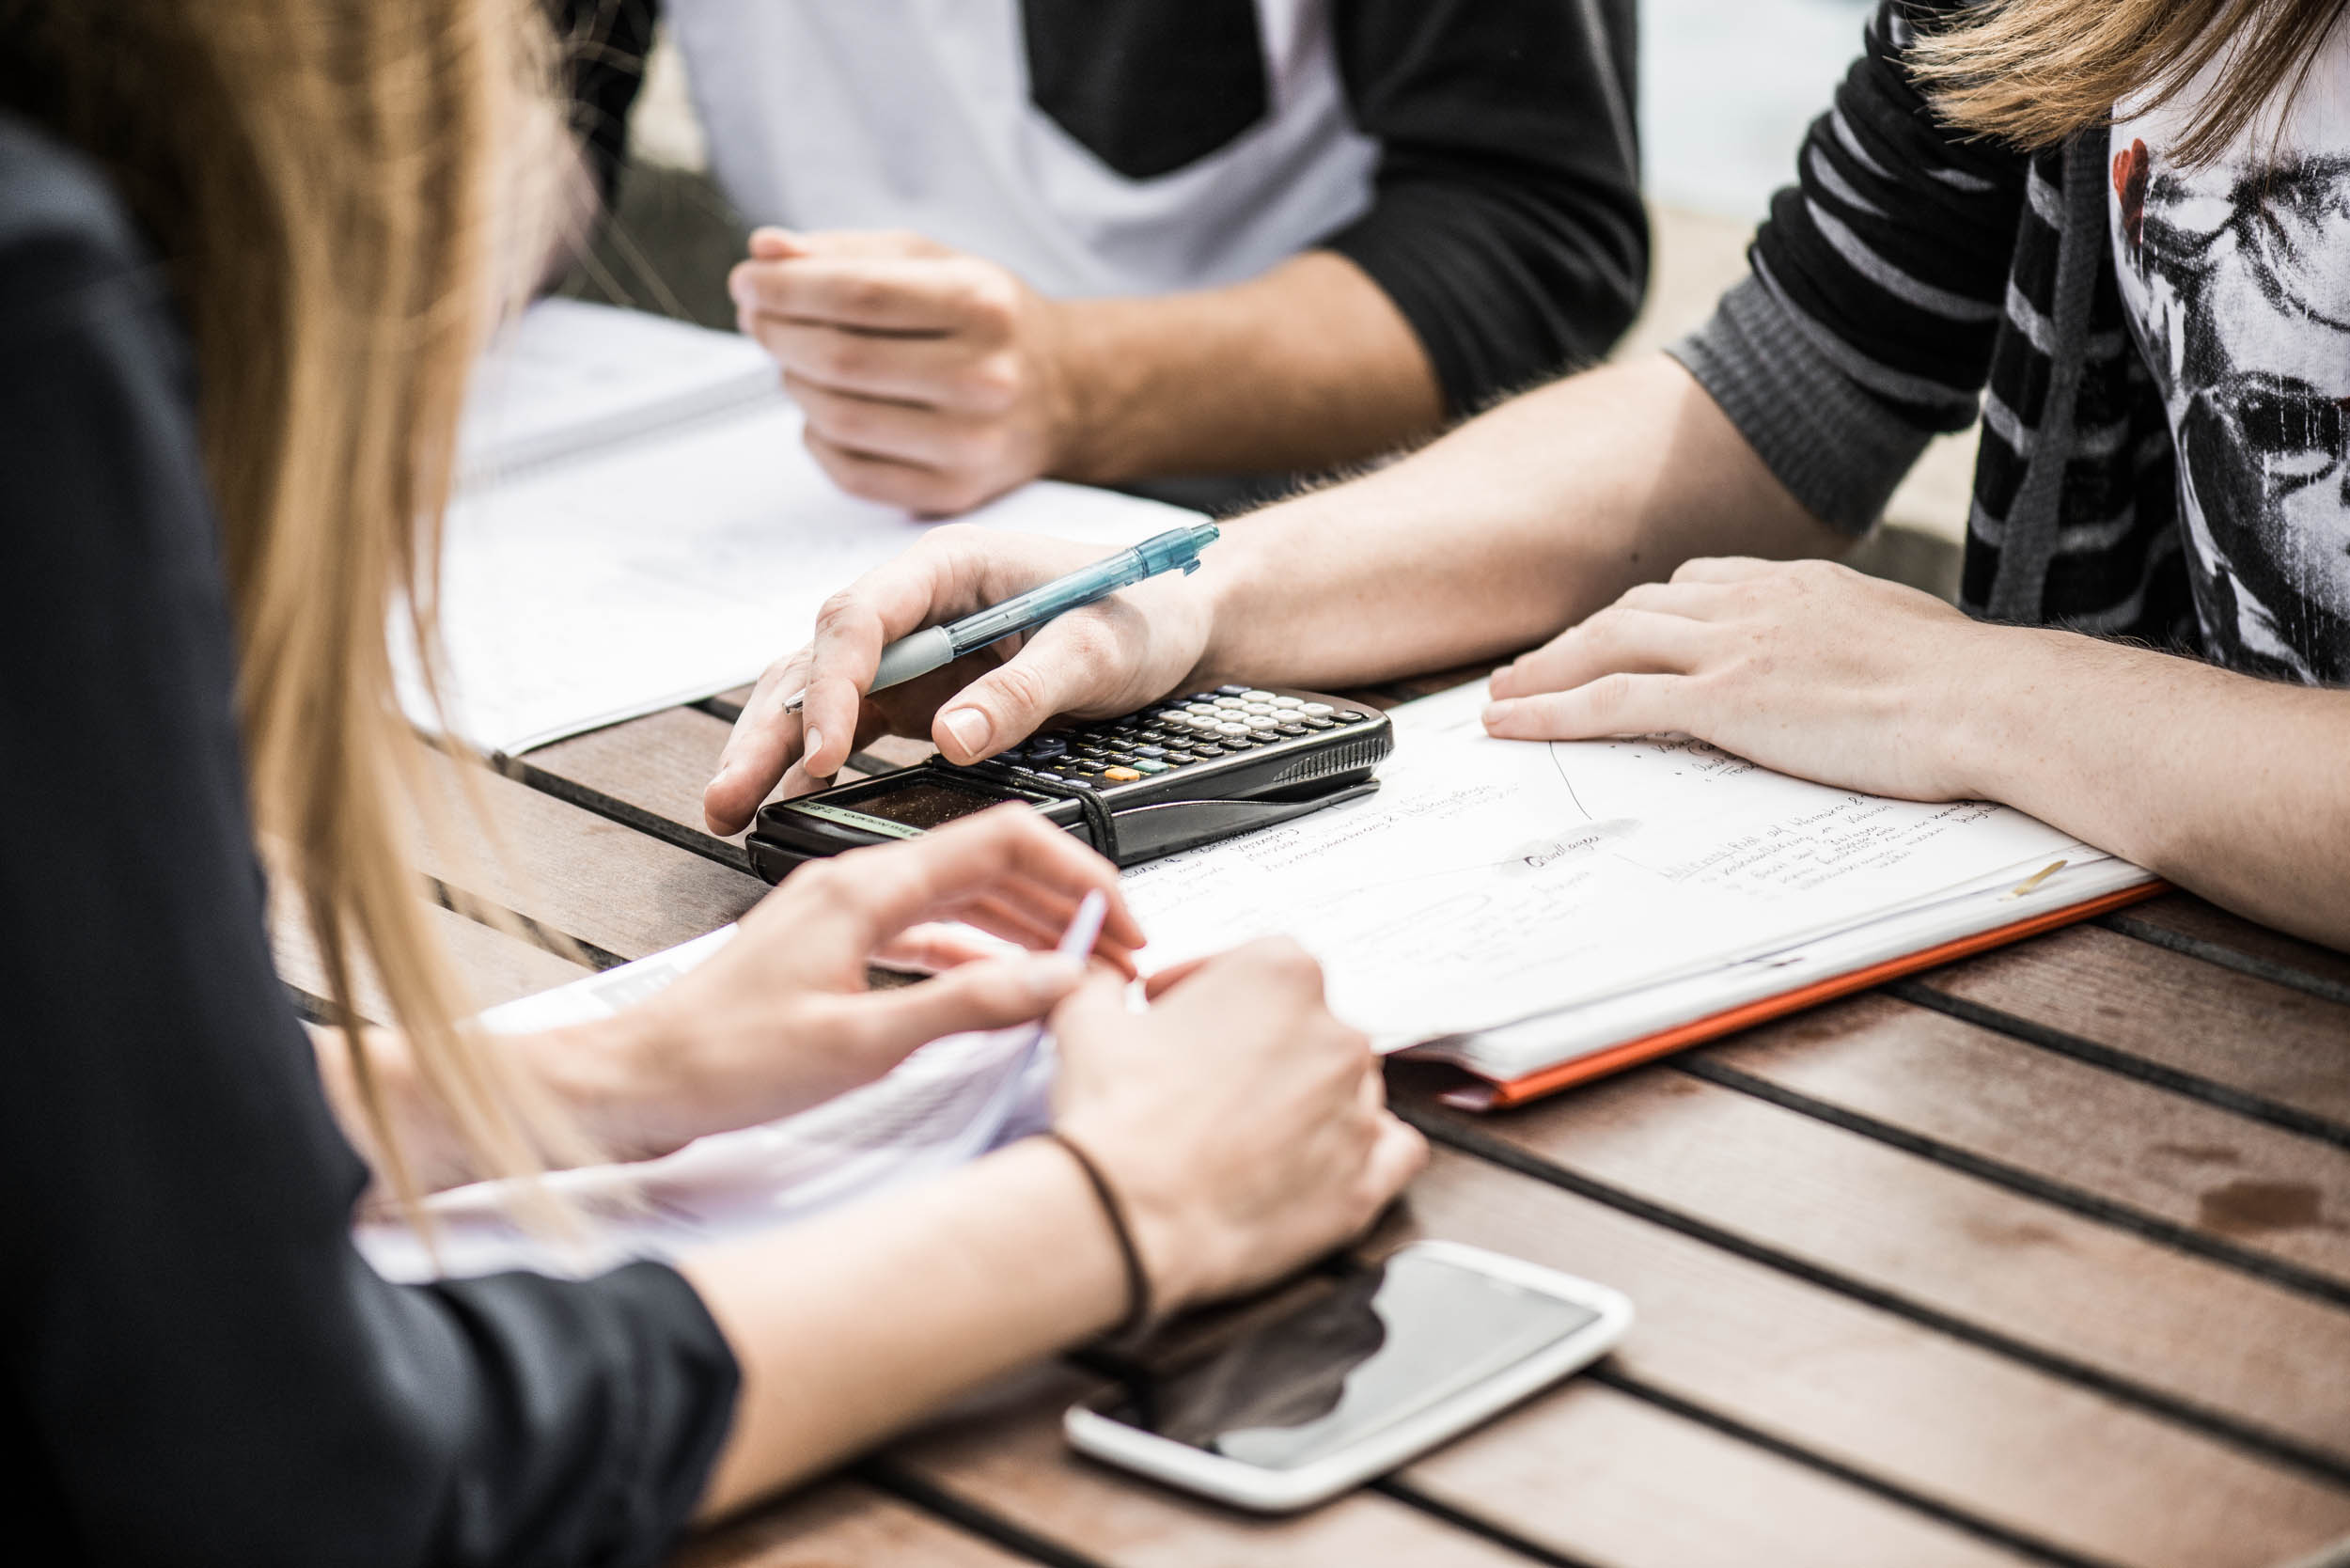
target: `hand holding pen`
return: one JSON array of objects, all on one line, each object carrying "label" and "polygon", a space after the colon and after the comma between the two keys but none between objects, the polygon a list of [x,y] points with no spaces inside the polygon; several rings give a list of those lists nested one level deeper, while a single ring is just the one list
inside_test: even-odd
[{"label": "hand holding pen", "polygon": [[1216,529],[1198,523],[1107,556],[1097,546],[955,525],[934,528],[917,545],[826,602],[810,646],[769,668],[746,705],[704,796],[705,815],[713,832],[739,832],[780,779],[795,794],[828,779],[855,749],[886,732],[929,737],[950,762],[969,763],[1015,744],[1057,715],[1101,716],[1130,711],[1183,683],[1199,664],[1212,618],[1205,594],[1186,577]]}]

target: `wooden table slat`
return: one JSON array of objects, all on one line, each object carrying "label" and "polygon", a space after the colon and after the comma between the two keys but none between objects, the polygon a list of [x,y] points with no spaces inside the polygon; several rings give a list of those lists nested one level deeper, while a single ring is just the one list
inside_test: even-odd
[{"label": "wooden table slat", "polygon": [[859,1482],[843,1480],[819,1483],[697,1537],[671,1560],[670,1568],[1015,1568],[1028,1560]]},{"label": "wooden table slat", "polygon": [[[1640,1318],[1613,1360],[1627,1375],[1717,1411],[1723,1417],[2014,1532],[2089,1557],[2165,1568],[2256,1568],[2350,1533],[2350,1491],[2013,1359],[1574,1194],[1439,1146],[1409,1200],[1414,1231],[1484,1246],[1609,1282],[1632,1295]],[[2143,1506],[2150,1492],[2167,1499],[2159,1514]]]},{"label": "wooden table slat", "polygon": [[[482,1010],[579,979],[592,972],[529,942],[436,905],[430,908],[430,917],[475,1007]],[[308,999],[322,1002],[327,989],[323,967],[306,926],[276,899],[271,911],[274,957],[280,980]],[[357,1006],[363,1018],[379,1023],[389,1019],[389,1007],[370,975],[362,974]]]},{"label": "wooden table slat", "polygon": [[1860,997],[1754,1032],[1690,1060],[1721,1066],[1934,1141],[1960,1154],[1977,1155],[2238,1250],[2323,1275],[2350,1297],[2350,1151],[2299,1136],[1879,995]]},{"label": "wooden table slat", "polygon": [[1926,990],[1976,1004],[2324,1120],[2350,1139],[2350,1007],[2176,953],[2095,926],[2081,925],[1919,977]]},{"label": "wooden table slat", "polygon": [[1451,1124],[1676,1212],[1873,1293],[2186,1405],[2318,1455],[2350,1476],[2350,1313],[1986,1184],[1897,1149],[1668,1070],[1637,1073],[1527,1110],[1472,1123],[1458,1113],[1422,1106],[1433,1125]]},{"label": "wooden table slat", "polygon": [[431,838],[423,846],[421,870],[549,929],[620,959],[634,959],[693,938],[736,918],[767,891],[760,880],[480,767],[465,768],[492,817],[487,834],[463,814],[455,762],[443,762],[435,776],[452,792],[446,843]]},{"label": "wooden table slat", "polygon": [[[1785,1561],[1835,1565],[2010,1564],[2019,1560],[1937,1522],[1589,1382],[1575,1385],[1466,1440],[1512,1456],[1514,1464],[1421,1462],[1402,1479],[1504,1533],[1579,1561],[1644,1565]],[[1185,1568],[1205,1562],[1300,1568],[1525,1564],[1523,1556],[1378,1493],[1361,1492],[1294,1518],[1262,1521],[1131,1479],[1073,1453],[1059,1435],[1059,1411],[1100,1386],[1073,1372],[1040,1378],[1010,1407],[952,1423],[897,1447],[889,1458],[942,1491],[971,1499],[1091,1560],[1123,1568]],[[1691,1496],[1722,1497],[1725,1506],[1701,1517],[1667,1518]]]},{"label": "wooden table slat", "polygon": [[2132,936],[2243,968],[2251,973],[2342,1000],[2350,1000],[2350,956],[2250,922],[2189,894],[2178,893],[2101,918],[2099,924]]}]

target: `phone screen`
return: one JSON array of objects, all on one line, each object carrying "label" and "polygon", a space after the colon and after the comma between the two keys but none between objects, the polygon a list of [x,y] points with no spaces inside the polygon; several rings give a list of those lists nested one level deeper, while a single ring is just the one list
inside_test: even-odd
[{"label": "phone screen", "polygon": [[1381,1268],[1352,1272],[1324,1299],[1167,1375],[1135,1381],[1095,1407],[1108,1419],[1251,1466],[1278,1471],[1306,1466],[1445,1401],[1591,1325],[1599,1315],[1590,1309],[1407,1248]]}]

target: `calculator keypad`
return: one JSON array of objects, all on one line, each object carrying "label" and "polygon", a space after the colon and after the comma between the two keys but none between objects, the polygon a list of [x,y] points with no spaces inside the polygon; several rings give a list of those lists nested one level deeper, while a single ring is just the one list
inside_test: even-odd
[{"label": "calculator keypad", "polygon": [[1157,703],[1134,714],[1035,737],[996,756],[992,762],[1010,776],[1091,790],[1164,776],[1187,766],[1240,755],[1263,745],[1365,721],[1370,714],[1261,689],[1230,685]]}]

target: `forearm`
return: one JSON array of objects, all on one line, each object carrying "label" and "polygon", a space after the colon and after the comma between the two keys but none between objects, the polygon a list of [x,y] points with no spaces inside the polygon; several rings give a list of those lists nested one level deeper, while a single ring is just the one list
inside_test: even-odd
[{"label": "forearm", "polygon": [[1175,473],[1267,473],[1323,468],[1417,441],[1437,428],[1445,412],[1436,378],[1413,330],[1384,291],[1352,262],[1330,252],[1310,252],[1236,287],[1152,298],[1065,301],[1054,306],[1069,374],[1070,429],[1055,476],[1097,484]]},{"label": "forearm", "polygon": [[1693,555],[1747,554],[1779,558],[1835,553],[1849,541],[1802,510],[1717,407],[1677,362],[1655,355],[1569,377],[1502,405],[1387,469],[1230,523],[1196,582],[1214,603],[1214,627],[1200,680],[1242,678],[1330,686],[1390,678],[1518,651],[1604,606],[1633,584],[1663,577]]},{"label": "forearm", "polygon": [[2259,681],[2174,657],[2060,632],[1985,627],[1982,658],[1952,702],[1962,776],[1975,795],[2005,801],[2250,918],[2350,950],[2350,801],[2342,781],[2350,759],[2350,694]]},{"label": "forearm", "polygon": [[705,1492],[701,1515],[711,1517],[822,1471],[973,1387],[1108,1327],[1126,1310],[1125,1281],[1104,1215],[1072,1159],[1048,1141],[1032,1139],[997,1152],[951,1177],[751,1242],[697,1256],[682,1265],[733,1348],[744,1377],[731,1435]]}]

